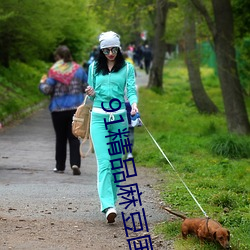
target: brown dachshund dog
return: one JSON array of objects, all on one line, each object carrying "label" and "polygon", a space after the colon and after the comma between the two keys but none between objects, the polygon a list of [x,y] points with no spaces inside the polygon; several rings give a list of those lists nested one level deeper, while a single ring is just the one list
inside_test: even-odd
[{"label": "brown dachshund dog", "polygon": [[196,235],[201,241],[207,240],[210,241],[215,241],[219,243],[223,248],[224,249],[231,249],[229,242],[230,238],[230,233],[227,229],[222,227],[220,223],[209,218],[187,218],[187,217],[183,215],[173,211],[165,207],[162,208],[164,209],[170,213],[183,219],[183,222],[181,228],[182,233],[182,237],[187,240],[187,235],[190,234]]}]

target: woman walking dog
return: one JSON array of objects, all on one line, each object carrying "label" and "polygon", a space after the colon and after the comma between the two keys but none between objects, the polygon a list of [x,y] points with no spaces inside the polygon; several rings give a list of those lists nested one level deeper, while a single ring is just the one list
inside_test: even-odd
[{"label": "woman walking dog", "polygon": [[[100,46],[100,52],[97,60],[92,63],[89,68],[88,79],[89,86],[86,88],[86,92],[93,101],[93,107],[91,117],[90,131],[93,142],[97,163],[98,170],[97,177],[97,185],[101,206],[101,210],[106,216],[108,223],[113,223],[117,215],[115,204],[117,200],[117,188],[114,182],[114,174],[120,171],[114,168],[118,167],[115,161],[113,167],[111,163],[113,159],[122,158],[122,152],[115,155],[109,153],[109,145],[112,141],[112,137],[106,137],[112,133],[117,133],[118,130],[123,131],[128,129],[128,124],[124,96],[124,92],[126,88],[128,99],[131,105],[131,115],[135,115],[138,111],[137,104],[137,97],[135,81],[135,71],[132,64],[126,63],[121,52],[120,41],[120,36],[111,30],[100,34],[99,38]],[[124,140],[127,137],[122,136]]]}]

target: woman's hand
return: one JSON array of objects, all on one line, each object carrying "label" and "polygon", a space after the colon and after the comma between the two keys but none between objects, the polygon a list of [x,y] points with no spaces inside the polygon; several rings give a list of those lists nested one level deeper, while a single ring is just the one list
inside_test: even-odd
[{"label": "woman's hand", "polygon": [[95,96],[95,92],[93,88],[90,86],[88,86],[85,90],[86,94],[89,96],[95,97],[93,96]]},{"label": "woman's hand", "polygon": [[137,103],[133,103],[131,106],[131,115],[133,116],[134,115],[138,112]]}]

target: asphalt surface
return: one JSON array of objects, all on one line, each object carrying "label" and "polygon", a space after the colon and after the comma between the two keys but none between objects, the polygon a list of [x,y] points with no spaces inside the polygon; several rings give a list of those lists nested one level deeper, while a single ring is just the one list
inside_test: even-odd
[{"label": "asphalt surface", "polygon": [[[96,175],[97,169],[95,155],[91,153],[87,158],[82,159],[81,170],[82,174],[79,176],[73,176],[69,164],[69,158],[67,158],[67,166],[64,174],[57,174],[52,171],[55,166],[54,154],[55,144],[55,138],[49,111],[46,107],[40,109],[30,116],[18,122],[15,122],[12,126],[0,129],[0,219],[20,217],[26,220],[40,220],[46,218],[56,221],[85,222],[96,223],[98,231],[98,224],[101,225],[106,221],[104,216],[100,211],[100,207],[96,184]],[[155,169],[146,169],[136,165],[138,174],[132,182],[137,182],[142,193],[142,203],[146,213],[147,222],[152,230],[154,225],[168,219],[167,214],[160,209],[160,205],[159,192],[154,188],[161,180]],[[143,86],[147,80],[147,75],[138,73],[137,78],[138,86]],[[118,204],[118,211],[117,224],[122,227],[122,219],[121,212],[123,208]],[[0,237],[0,249],[18,249],[20,248],[2,248],[7,244],[4,239]],[[0,225],[0,231],[4,229]],[[76,248],[64,248],[67,249],[78,249]],[[20,249],[30,249],[25,247]],[[99,249],[94,247],[89,249]]]}]

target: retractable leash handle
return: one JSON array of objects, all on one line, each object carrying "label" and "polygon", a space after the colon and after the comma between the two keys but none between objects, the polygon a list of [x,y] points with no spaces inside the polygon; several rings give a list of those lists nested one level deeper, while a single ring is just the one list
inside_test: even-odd
[{"label": "retractable leash handle", "polygon": [[163,151],[152,135],[149,131],[145,125],[142,121],[141,118],[138,118],[143,126],[144,126],[146,130],[162,154],[172,168],[176,173],[180,180],[183,184],[189,193],[200,209],[206,218],[210,218],[209,217],[203,209],[197,200],[188,187],[182,179],[173,165]]},{"label": "retractable leash handle", "polygon": [[137,127],[142,126],[142,124],[140,118],[140,114],[138,111],[136,114],[132,116],[131,114],[131,126],[133,127]]}]

